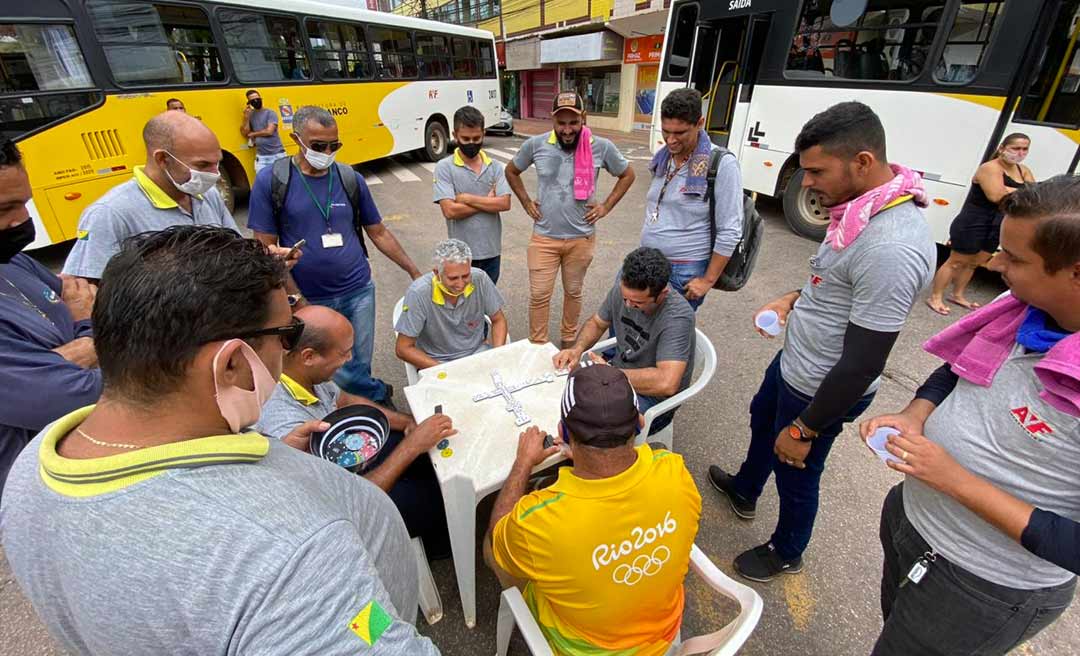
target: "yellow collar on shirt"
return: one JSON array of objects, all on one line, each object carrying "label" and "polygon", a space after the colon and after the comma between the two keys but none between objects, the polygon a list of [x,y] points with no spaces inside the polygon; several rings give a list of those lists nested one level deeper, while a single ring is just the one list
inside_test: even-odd
[{"label": "yellow collar on shirt", "polygon": [[[460,149],[455,149],[453,157],[453,162],[456,166],[463,167],[465,166],[465,162],[461,156]],[[479,155],[484,166],[490,165],[492,161],[490,157],[483,150],[479,150]]]},{"label": "yellow collar on shirt", "polygon": [[[432,302],[441,306],[445,306],[445,297],[440,288],[440,282],[438,276],[433,276],[432,281]],[[466,287],[462,295],[467,298],[475,291],[475,285],[470,282]]]},{"label": "yellow collar on shirt", "polygon": [[[552,130],[549,135],[547,142],[549,144],[554,145],[558,144],[556,132]],[[594,136],[590,136],[590,144],[593,144],[595,140]]]},{"label": "yellow collar on shirt", "polygon": [[303,386],[287,375],[283,373],[280,376],[279,381],[295,400],[306,406],[314,405],[319,403],[319,399],[306,390]]},{"label": "yellow collar on shirt", "polygon": [[[155,208],[160,209],[168,209],[177,208],[178,204],[150,178],[146,175],[144,166],[135,166],[133,169],[133,175],[140,189]],[[202,195],[196,197],[202,200]]]},{"label": "yellow collar on shirt", "polygon": [[[42,439],[38,453],[39,475],[44,483],[53,491],[64,496],[84,498],[117,491],[173,469],[187,469],[208,465],[258,462],[270,450],[267,438],[256,433],[211,436],[127,451],[115,455],[86,459],[70,459],[57,454],[57,447],[60,440],[82,423],[95,407],[91,405],[72,412],[54,422]],[[119,436],[107,436],[99,435],[95,437],[122,441]]]},{"label": "yellow collar on shirt", "polygon": [[907,195],[898,197],[883,207],[880,211],[883,211],[899,205],[905,202],[909,201],[913,199],[913,195]]}]

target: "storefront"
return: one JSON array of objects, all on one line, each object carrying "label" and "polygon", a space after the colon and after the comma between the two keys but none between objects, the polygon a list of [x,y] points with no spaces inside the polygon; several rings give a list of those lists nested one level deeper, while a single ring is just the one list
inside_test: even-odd
[{"label": "storefront", "polygon": [[589,123],[592,127],[611,129],[629,129],[623,127],[623,115],[632,110],[624,99],[632,97],[632,88],[628,90],[621,60],[623,46],[621,37],[609,30],[542,40],[540,44],[540,62],[545,65],[559,64],[558,86],[560,90],[576,90],[582,98],[589,116]]},{"label": "storefront", "polygon": [[649,130],[656,109],[655,104],[659,67],[662,56],[663,34],[627,38],[624,43],[623,63],[625,67],[633,69],[635,84],[633,97],[635,102],[632,129]]},{"label": "storefront", "polygon": [[547,118],[550,114],[550,108],[558,89],[558,66],[544,67],[541,62],[541,43],[538,37],[505,41],[505,65],[501,79],[504,105],[517,118]]}]

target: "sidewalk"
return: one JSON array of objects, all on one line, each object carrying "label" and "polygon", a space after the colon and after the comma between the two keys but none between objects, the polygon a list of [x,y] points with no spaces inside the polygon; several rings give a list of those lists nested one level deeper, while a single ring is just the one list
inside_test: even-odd
[{"label": "sidewalk", "polygon": [[[603,129],[593,129],[594,134],[608,139],[620,146],[641,146],[647,149],[649,145],[649,132],[645,130],[636,130],[628,133],[619,131]],[[514,135],[521,138],[526,138],[551,131],[553,125],[549,119],[520,119],[514,118]]]}]

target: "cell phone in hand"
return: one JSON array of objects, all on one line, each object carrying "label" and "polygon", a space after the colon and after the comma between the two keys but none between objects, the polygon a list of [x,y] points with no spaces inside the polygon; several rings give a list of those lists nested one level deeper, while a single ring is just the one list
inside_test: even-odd
[{"label": "cell phone in hand", "polygon": [[443,406],[440,404],[435,406],[434,410],[434,414],[442,414],[443,410]]},{"label": "cell phone in hand", "polygon": [[554,445],[554,438],[549,434],[545,433],[543,441],[543,445],[545,449],[550,448]]},{"label": "cell phone in hand", "polygon": [[306,243],[306,239],[301,239],[292,246],[286,255],[284,259],[287,260],[291,259]]}]

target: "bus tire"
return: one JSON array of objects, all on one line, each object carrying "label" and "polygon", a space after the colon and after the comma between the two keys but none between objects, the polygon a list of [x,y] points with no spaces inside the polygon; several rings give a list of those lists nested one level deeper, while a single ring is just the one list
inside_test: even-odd
[{"label": "bus tire", "polygon": [[224,202],[230,214],[234,213],[236,199],[232,181],[232,179],[226,166],[219,166],[220,177],[216,184],[216,187]]},{"label": "bus tire", "polygon": [[446,127],[439,120],[432,120],[427,126],[425,130],[424,143],[424,154],[428,161],[436,162],[447,155],[449,141]]},{"label": "bus tire", "polygon": [[783,207],[786,221],[794,232],[804,237],[817,241],[823,240],[829,223],[829,211],[821,205],[817,193],[803,188],[802,183],[805,171],[800,167],[790,178],[785,188],[783,199]]}]

